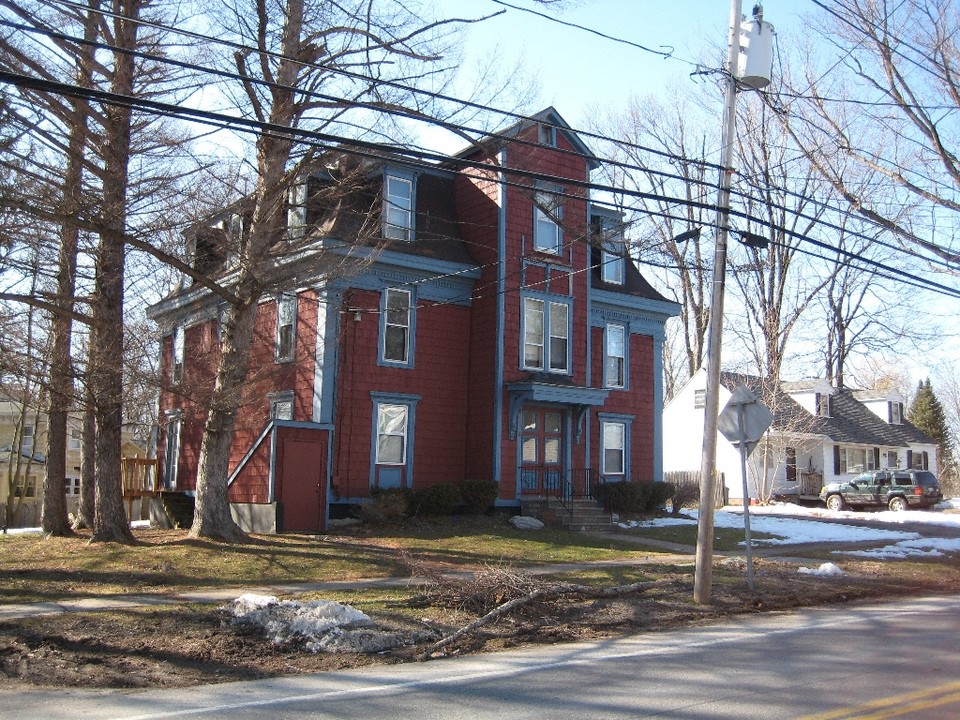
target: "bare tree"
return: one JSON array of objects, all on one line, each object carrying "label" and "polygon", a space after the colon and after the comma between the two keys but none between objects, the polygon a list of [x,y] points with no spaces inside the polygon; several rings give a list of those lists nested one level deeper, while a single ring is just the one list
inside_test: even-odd
[{"label": "bare tree", "polygon": [[732,276],[739,291],[738,301],[745,307],[747,322],[731,324],[731,331],[743,339],[758,374],[775,382],[779,380],[793,332],[810,305],[829,280],[829,275],[817,271],[802,251],[809,246],[807,235],[818,234],[817,225],[825,215],[829,194],[809,164],[791,157],[793,152],[766,105],[744,98],[740,105],[740,123],[745,129],[738,136],[737,161],[740,184],[743,188],[739,203],[748,218],[738,221],[742,244],[739,255],[746,260],[737,260],[735,252],[731,252]]},{"label": "bare tree", "polygon": [[681,305],[682,344],[685,361],[685,380],[699,368],[704,355],[709,317],[710,269],[700,243],[700,229],[712,227],[715,212],[707,208],[712,199],[716,170],[702,160],[713,134],[696,123],[697,109],[689,97],[678,94],[674,103],[668,106],[655,98],[631,99],[622,114],[614,116],[599,127],[600,132],[623,141],[609,148],[609,156],[622,164],[606,166],[604,170],[612,184],[645,193],[640,198],[620,201],[627,210],[632,253],[649,268],[660,268],[669,280],[664,283],[666,292]]},{"label": "bare tree", "polygon": [[[782,98],[789,112],[781,115],[800,148],[854,212],[893,233],[913,250],[954,264],[960,257],[953,242],[960,203],[955,199],[960,183],[957,113],[960,97],[957,62],[960,57],[956,28],[960,20],[957,4],[948,0],[905,0],[898,2],[867,0],[846,0],[822,6],[823,12],[815,21],[836,49],[835,58],[825,58],[820,67],[810,63],[804,76],[788,83]],[[878,197],[857,184],[860,173],[849,173],[853,164],[873,171],[898,193],[896,199],[885,193]],[[903,215],[902,208],[920,201],[930,210],[922,215]]]},{"label": "bare tree", "polygon": [[[444,71],[442,56],[434,50],[438,31],[461,21],[422,22],[411,9],[397,2],[360,2],[336,4],[306,0],[284,0],[274,5],[264,0],[237,0],[219,17],[230,20],[228,31],[243,39],[251,49],[235,53],[235,63],[244,105],[271,129],[256,137],[256,188],[248,200],[252,207],[248,226],[244,227],[229,281],[230,304],[222,320],[222,339],[216,376],[210,397],[199,458],[193,535],[239,541],[244,536],[231,517],[227,493],[228,463],[236,425],[236,415],[247,376],[258,301],[272,281],[271,272],[276,263],[275,249],[285,241],[287,193],[298,173],[297,166],[310,161],[283,130],[309,124],[314,128],[342,128],[352,123],[351,116],[361,107],[390,109],[403,108],[404,90],[387,80],[392,76],[406,81]],[[319,88],[337,87],[341,96],[316,95]],[[368,123],[378,116],[360,113]],[[427,115],[419,106],[414,114]]]}]

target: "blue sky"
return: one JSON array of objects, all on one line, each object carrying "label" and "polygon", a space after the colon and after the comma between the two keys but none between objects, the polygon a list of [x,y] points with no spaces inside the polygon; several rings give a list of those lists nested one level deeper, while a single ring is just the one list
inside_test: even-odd
[{"label": "blue sky", "polygon": [[[585,127],[592,114],[623,106],[629,96],[669,92],[680,85],[698,83],[710,94],[708,82],[690,77],[699,62],[717,58],[722,63],[726,46],[730,4],[728,0],[572,0],[562,13],[527,0],[509,0],[509,4],[535,9],[564,21],[656,50],[673,54],[668,58],[505,6],[491,0],[434,0],[441,17],[475,17],[505,9],[501,16],[470,26],[466,32],[466,68],[473,68],[477,61],[499,64],[503,71],[519,66],[539,83],[540,108],[553,105],[573,127]],[[813,9],[811,3],[768,0],[764,3],[765,19],[781,31],[797,24],[798,12]],[[754,0],[743,0],[744,13],[749,13]],[[462,147],[462,142],[441,148],[448,151]]]}]

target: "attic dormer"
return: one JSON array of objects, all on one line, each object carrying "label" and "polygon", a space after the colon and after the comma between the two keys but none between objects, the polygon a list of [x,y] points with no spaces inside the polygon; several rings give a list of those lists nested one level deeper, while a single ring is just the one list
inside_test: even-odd
[{"label": "attic dormer", "polygon": [[836,390],[825,378],[811,382],[795,383],[785,387],[789,395],[811,415],[828,418],[832,416],[833,412],[832,403]]},{"label": "attic dormer", "polygon": [[855,393],[855,397],[872,412],[887,423],[893,425],[903,425],[905,418],[905,398],[899,391],[893,389],[888,391],[876,390],[859,391]]}]

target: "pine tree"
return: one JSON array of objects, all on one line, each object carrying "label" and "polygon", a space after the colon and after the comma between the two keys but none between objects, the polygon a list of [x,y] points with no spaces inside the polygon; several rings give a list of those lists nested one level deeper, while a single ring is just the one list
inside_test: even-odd
[{"label": "pine tree", "polygon": [[934,392],[929,378],[919,382],[916,394],[907,413],[907,419],[914,425],[935,440],[937,447],[937,463],[938,471],[942,474],[950,471],[953,467],[953,441],[948,426],[944,409]]}]

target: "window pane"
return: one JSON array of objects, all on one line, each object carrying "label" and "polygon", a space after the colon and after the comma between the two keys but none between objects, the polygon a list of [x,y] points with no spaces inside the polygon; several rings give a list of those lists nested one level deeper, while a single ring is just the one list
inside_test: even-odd
[{"label": "window pane", "polygon": [[538,426],[539,416],[536,411],[525,410],[523,414],[523,427],[524,431],[536,430]]},{"label": "window pane", "polygon": [[524,348],[524,367],[543,368],[544,322],[544,305],[543,301],[527,298],[524,305],[524,335],[525,339]]},{"label": "window pane", "polygon": [[379,437],[377,460],[378,464],[402,464],[404,455],[404,439],[400,436],[383,435]]},{"label": "window pane", "polygon": [[623,456],[622,451],[613,449],[604,451],[604,472],[607,474],[623,474]]},{"label": "window pane", "polygon": [[561,431],[562,421],[562,417],[561,413],[555,412],[548,412],[544,414],[544,431],[548,433],[558,433]]},{"label": "window pane", "polygon": [[399,362],[406,362],[407,358],[407,329],[402,327],[389,326],[385,328],[385,340],[384,359]]},{"label": "window pane", "polygon": [[523,438],[522,445],[522,462],[527,463],[538,463],[537,442],[537,438]]},{"label": "window pane", "polygon": [[560,464],[560,450],[561,444],[559,438],[551,437],[544,439],[544,456],[543,460],[544,464]]},{"label": "window pane", "polygon": [[567,370],[567,356],[569,331],[568,326],[568,305],[557,303],[550,303],[550,370]]}]

